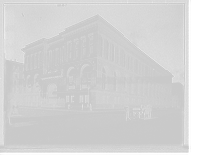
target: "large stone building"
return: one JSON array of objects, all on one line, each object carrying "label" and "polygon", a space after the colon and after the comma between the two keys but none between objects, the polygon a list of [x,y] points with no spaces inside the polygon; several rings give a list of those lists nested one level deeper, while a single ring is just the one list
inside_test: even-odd
[{"label": "large stone building", "polygon": [[109,109],[120,108],[128,104],[131,106],[138,106],[142,104],[150,104],[155,108],[167,107],[170,106],[170,98],[171,92],[170,88],[172,81],[172,74],[157,63],[129,41],[126,37],[110,24],[98,15],[95,16],[67,28],[56,36],[49,39],[41,39],[26,46],[23,50],[25,54],[24,73],[26,88],[24,95],[26,95],[26,105],[36,107],[40,106],[45,107],[58,107],[68,109]]},{"label": "large stone building", "polygon": [[14,61],[5,60],[4,66],[5,64],[4,71],[4,90],[5,96],[4,94],[5,102],[5,108],[6,110],[7,102],[7,101],[14,97],[19,101],[16,102],[21,103],[22,103],[23,99],[21,99],[23,94],[24,88],[24,65],[23,63],[19,63]]}]

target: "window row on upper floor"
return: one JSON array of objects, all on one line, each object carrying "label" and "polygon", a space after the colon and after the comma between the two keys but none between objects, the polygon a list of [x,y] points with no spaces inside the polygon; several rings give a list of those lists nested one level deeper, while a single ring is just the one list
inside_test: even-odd
[{"label": "window row on upper floor", "polygon": [[106,37],[102,35],[99,36],[100,40],[100,49],[99,56],[105,59],[116,64],[121,67],[138,75],[145,76],[151,76],[155,74],[155,72],[151,67],[144,63],[140,60],[135,58],[132,54],[127,52],[120,46]]},{"label": "window row on upper floor", "polygon": [[36,52],[32,54],[25,56],[24,69],[25,71],[32,70],[34,69],[41,68],[42,64],[42,51],[37,51],[39,52]]},{"label": "window row on upper floor", "polygon": [[64,62],[68,62],[73,61],[79,59],[85,58],[91,56],[94,52],[94,36],[93,34],[89,34],[89,35],[78,38],[68,41],[66,47],[66,51],[64,50],[64,46],[59,47],[52,50],[49,50],[47,53],[47,63],[48,68],[57,66],[63,63]]}]

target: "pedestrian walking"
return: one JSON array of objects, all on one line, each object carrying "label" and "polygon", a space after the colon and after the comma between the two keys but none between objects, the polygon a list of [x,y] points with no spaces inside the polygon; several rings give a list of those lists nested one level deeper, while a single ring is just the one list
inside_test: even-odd
[{"label": "pedestrian walking", "polygon": [[130,121],[131,120],[129,116],[130,116],[129,106],[125,106],[124,108],[125,112],[125,117],[127,122],[129,118]]},{"label": "pedestrian walking", "polygon": [[92,111],[92,104],[89,105],[90,111]]}]

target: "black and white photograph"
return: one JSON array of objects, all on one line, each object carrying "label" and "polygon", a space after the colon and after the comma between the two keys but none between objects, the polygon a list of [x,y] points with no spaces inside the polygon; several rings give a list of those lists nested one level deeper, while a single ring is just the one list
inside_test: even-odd
[{"label": "black and white photograph", "polygon": [[188,152],[189,147],[188,142],[188,52],[187,48],[188,26],[188,5],[185,1],[177,2],[133,3],[124,1],[119,3],[4,3],[4,22],[3,79],[3,112],[3,147],[8,151],[43,151],[52,152],[56,151],[67,152]]}]

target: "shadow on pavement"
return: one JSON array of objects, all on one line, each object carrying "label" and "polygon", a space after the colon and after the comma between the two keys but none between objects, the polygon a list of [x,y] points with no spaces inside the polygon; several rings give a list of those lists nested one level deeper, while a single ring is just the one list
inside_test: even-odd
[{"label": "shadow on pavement", "polygon": [[16,127],[29,126],[37,124],[45,123],[46,121],[41,120],[39,121],[34,121],[20,122],[13,122],[12,125],[8,125],[8,128]]}]

